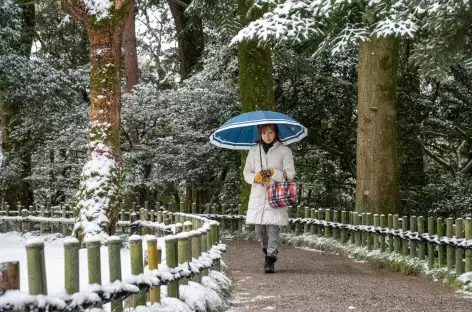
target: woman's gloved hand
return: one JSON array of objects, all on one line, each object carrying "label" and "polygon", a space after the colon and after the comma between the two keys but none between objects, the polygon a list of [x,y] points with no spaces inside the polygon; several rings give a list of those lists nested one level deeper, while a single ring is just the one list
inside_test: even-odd
[{"label": "woman's gloved hand", "polygon": [[262,181],[263,175],[262,177],[261,171],[257,173],[254,178],[254,183],[260,184]]},{"label": "woman's gloved hand", "polygon": [[261,174],[263,178],[268,178],[272,177],[274,173],[274,169],[265,169],[267,170],[263,170],[262,169]]}]

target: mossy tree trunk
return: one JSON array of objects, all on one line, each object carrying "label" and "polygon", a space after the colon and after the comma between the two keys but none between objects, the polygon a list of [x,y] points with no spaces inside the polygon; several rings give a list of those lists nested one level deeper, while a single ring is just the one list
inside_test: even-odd
[{"label": "mossy tree trunk", "polygon": [[378,214],[401,213],[401,209],[399,197],[399,167],[397,151],[397,138],[396,121],[397,117],[396,100],[399,39],[392,37],[372,38],[368,41],[360,42],[358,61],[358,107],[357,144],[357,172],[356,195],[356,211],[361,212],[369,212]]},{"label": "mossy tree trunk", "polygon": [[[123,31],[131,2],[130,0],[119,0],[111,1],[111,6],[106,17],[100,19],[88,13],[82,0],[61,0],[63,9],[83,24],[87,31],[90,43],[90,56],[91,70],[90,97],[91,107],[90,112],[89,161],[84,167],[76,211],[79,215],[78,222],[75,227],[75,234],[81,239],[84,234],[91,234],[114,233],[118,213],[119,201],[119,180],[122,161],[120,143],[120,110],[121,92],[120,81],[121,47]],[[95,181],[100,187],[91,187],[90,181]]]},{"label": "mossy tree trunk", "polygon": [[[258,46],[257,40],[250,40],[248,41],[240,42],[238,46],[238,68],[241,108],[242,112],[246,112],[256,110],[275,110],[275,99],[274,84],[272,72],[272,56],[270,47],[266,47]],[[259,18],[266,12],[265,8],[259,9],[251,8],[252,1],[244,0],[238,0],[238,8],[241,19],[242,26],[249,24],[250,22]],[[241,179],[241,205],[246,212],[249,199],[251,186],[245,182],[244,178]],[[247,155],[246,151],[241,152],[241,173],[244,167]]]}]

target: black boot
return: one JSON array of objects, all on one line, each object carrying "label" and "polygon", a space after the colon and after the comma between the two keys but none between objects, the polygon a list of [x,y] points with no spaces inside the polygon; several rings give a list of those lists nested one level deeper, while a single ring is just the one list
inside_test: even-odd
[{"label": "black boot", "polygon": [[268,256],[266,256],[265,259],[265,266],[264,264],[265,273],[274,273],[275,271],[275,263],[277,259],[276,257]]}]

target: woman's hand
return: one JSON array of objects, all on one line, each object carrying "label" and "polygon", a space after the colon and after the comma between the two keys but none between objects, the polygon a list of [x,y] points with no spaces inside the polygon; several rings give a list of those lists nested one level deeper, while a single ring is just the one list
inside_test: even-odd
[{"label": "woman's hand", "polygon": [[254,183],[260,184],[262,182],[263,176],[262,177],[261,171],[257,173],[254,178]]}]

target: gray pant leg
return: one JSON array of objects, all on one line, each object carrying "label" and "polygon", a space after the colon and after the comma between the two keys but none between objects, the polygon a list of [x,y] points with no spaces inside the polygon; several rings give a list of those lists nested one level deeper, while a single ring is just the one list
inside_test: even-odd
[{"label": "gray pant leg", "polygon": [[258,236],[261,241],[263,247],[266,248],[268,247],[268,243],[269,239],[266,229],[266,227],[267,226],[263,225],[256,224],[255,227],[256,232]]},{"label": "gray pant leg", "polygon": [[279,244],[279,235],[280,227],[277,225],[269,225],[268,228],[268,241],[267,254],[270,256],[276,257]]}]

